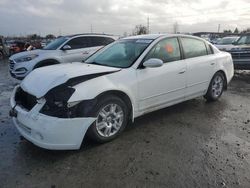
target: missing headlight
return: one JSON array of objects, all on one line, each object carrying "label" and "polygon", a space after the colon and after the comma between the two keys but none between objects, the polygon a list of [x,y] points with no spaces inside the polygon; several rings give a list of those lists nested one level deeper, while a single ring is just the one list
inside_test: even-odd
[{"label": "missing headlight", "polygon": [[67,106],[67,102],[74,92],[75,90],[74,88],[66,86],[67,85],[61,85],[56,87],[51,90],[45,95],[46,103],[42,109],[41,112],[42,113],[50,116],[62,118],[68,118],[72,117],[74,108],[70,108]]}]

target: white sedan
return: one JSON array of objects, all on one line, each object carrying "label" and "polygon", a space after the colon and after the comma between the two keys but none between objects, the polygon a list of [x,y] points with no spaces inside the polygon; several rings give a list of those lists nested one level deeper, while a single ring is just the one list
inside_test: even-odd
[{"label": "white sedan", "polygon": [[142,35],[121,39],[107,46],[90,57],[83,63],[73,63],[56,65],[37,69],[27,76],[20,85],[15,88],[11,97],[11,109],[10,113],[17,128],[24,137],[36,145],[48,149],[79,149],[85,136],[101,143],[109,141],[117,137],[124,129],[129,121],[133,121],[138,116],[188,100],[196,97],[203,96],[209,101],[216,101],[220,97],[235,73],[230,53],[220,51],[210,43],[197,37],[182,35]]}]

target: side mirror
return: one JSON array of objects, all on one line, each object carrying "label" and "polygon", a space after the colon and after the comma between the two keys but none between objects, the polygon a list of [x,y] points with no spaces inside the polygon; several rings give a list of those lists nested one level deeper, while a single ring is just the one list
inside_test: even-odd
[{"label": "side mirror", "polygon": [[237,41],[235,41],[231,44],[236,45],[237,45]]},{"label": "side mirror", "polygon": [[163,65],[163,61],[160,59],[155,58],[151,58],[149,59],[143,63],[144,68],[145,67],[152,68],[161,67]]},{"label": "side mirror", "polygon": [[62,47],[62,50],[70,50],[71,48],[71,46],[70,45],[66,45]]}]

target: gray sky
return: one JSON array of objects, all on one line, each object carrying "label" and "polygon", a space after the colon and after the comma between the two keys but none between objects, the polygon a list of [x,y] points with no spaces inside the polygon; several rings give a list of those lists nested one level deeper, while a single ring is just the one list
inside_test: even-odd
[{"label": "gray sky", "polygon": [[24,35],[34,33],[45,35],[51,33],[56,35],[63,34],[61,35],[79,33],[90,32],[92,27],[94,32],[102,33],[102,32],[121,35],[125,32],[131,33],[136,24],[140,24],[147,25],[147,16],[150,20],[150,33],[173,32],[173,23],[178,22],[178,30],[182,32],[213,31],[218,30],[218,24],[221,24],[221,31],[225,29],[230,29],[234,30],[236,26],[241,30],[250,27],[250,0],[133,0],[43,0],[0,0],[0,35]]}]

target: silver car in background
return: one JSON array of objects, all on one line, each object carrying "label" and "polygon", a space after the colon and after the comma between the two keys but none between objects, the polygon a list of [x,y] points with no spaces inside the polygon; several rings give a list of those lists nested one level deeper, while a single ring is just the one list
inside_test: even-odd
[{"label": "silver car in background", "polygon": [[229,37],[225,37],[218,41],[217,44],[214,45],[220,50],[223,51],[227,51],[231,50],[234,46],[233,44],[240,38],[237,36],[231,36]]},{"label": "silver car in background", "polygon": [[243,34],[234,44],[234,47],[227,51],[232,54],[232,56],[235,69],[245,69],[250,70],[250,33],[245,33],[247,34]]},{"label": "silver car in background", "polygon": [[84,60],[104,46],[113,42],[118,38],[114,36],[91,34],[79,34],[77,35],[65,36],[58,38],[50,43],[42,49],[22,52],[11,56],[9,59],[9,71],[12,77],[17,78],[15,79],[21,80],[27,76],[34,69],[46,66],[53,65],[61,63],[80,62]]}]

